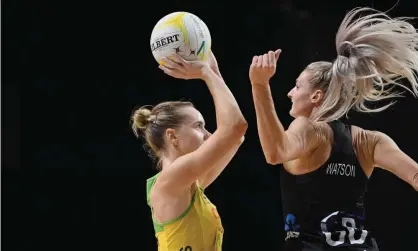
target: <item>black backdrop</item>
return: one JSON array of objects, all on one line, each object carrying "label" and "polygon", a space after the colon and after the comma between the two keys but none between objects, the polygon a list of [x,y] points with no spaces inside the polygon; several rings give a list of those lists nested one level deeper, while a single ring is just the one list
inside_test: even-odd
[{"label": "black backdrop", "polygon": [[[149,45],[150,33],[157,20],[168,13],[181,10],[191,12],[201,17],[211,30],[214,51],[225,79],[238,101],[249,123],[246,141],[225,171],[207,190],[208,196],[218,207],[225,229],[224,250],[281,250],[283,236],[278,171],[281,166],[270,166],[265,163],[258,138],[248,75],[248,69],[253,55],[277,48],[283,49],[277,73],[271,84],[279,116],[287,127],[291,121],[288,111],[291,105],[286,96],[303,66],[315,60],[331,60],[336,56],[334,38],[337,28],[347,10],[356,6],[373,6],[381,10],[388,10],[396,1],[307,1],[285,0],[248,2],[194,1],[42,1],[27,2],[4,0],[2,4],[2,69],[3,75],[2,94],[2,247],[6,250],[155,250],[156,245],[149,211],[145,198],[145,180],[155,173],[140,141],[135,139],[130,130],[129,117],[135,106],[182,98],[193,101],[205,117],[210,130],[214,130],[215,120],[213,102],[205,85],[200,81],[185,81],[172,79],[161,72],[152,56]],[[386,171],[376,170],[372,175],[367,196],[367,211],[369,228],[373,231],[382,250],[413,250],[417,235],[418,213],[418,197],[411,187]],[[351,114],[349,122],[370,129],[380,130],[390,135],[406,153],[417,160],[417,100],[407,97],[390,109],[379,114]],[[418,16],[412,0],[401,0],[391,15]]]}]

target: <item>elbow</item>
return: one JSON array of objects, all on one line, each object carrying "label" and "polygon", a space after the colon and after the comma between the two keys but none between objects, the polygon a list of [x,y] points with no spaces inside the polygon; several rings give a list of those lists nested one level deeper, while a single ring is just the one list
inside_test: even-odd
[{"label": "elbow", "polygon": [[248,124],[245,119],[241,118],[243,119],[238,119],[234,121],[227,124],[220,124],[217,130],[222,131],[226,138],[227,137],[232,140],[235,140],[241,144],[244,140],[244,136],[247,130],[248,126]]},{"label": "elbow", "polygon": [[275,153],[276,154],[267,153],[263,154],[265,155],[266,162],[271,165],[277,165],[283,163],[282,158],[281,160],[280,155]]},{"label": "elbow", "polygon": [[269,157],[271,156],[267,157],[266,155],[266,162],[271,165],[277,165],[281,163],[275,158]]},{"label": "elbow", "polygon": [[245,134],[248,128],[248,124],[246,120],[243,117],[239,119],[231,126],[231,129],[241,137]]},{"label": "elbow", "polygon": [[278,165],[283,163],[289,160],[286,156],[287,156],[286,152],[281,149],[280,147],[276,146],[275,148],[271,149],[266,151],[266,150],[263,151],[267,163],[271,165]]}]

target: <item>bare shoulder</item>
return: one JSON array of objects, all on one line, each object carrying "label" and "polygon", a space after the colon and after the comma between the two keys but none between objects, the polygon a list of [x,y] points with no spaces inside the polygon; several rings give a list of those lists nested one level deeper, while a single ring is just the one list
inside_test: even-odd
[{"label": "bare shoulder", "polygon": [[375,155],[375,150],[382,147],[394,149],[399,149],[396,143],[391,137],[384,133],[379,131],[371,130],[367,130],[356,126],[352,126],[352,130],[353,146],[357,149],[366,153],[371,156]]},{"label": "bare shoulder", "polygon": [[290,125],[288,130],[291,131],[307,134],[317,134],[321,135],[330,130],[331,129],[327,123],[321,122],[314,122],[309,119],[310,118],[304,117],[297,117]]},{"label": "bare shoulder", "polygon": [[[188,195],[192,194],[196,190],[197,186],[196,182],[193,183],[187,186],[180,186],[180,189],[169,189],[165,183],[167,182],[163,179],[161,179],[161,174],[156,180],[152,189],[150,192],[150,198],[152,206],[155,206],[164,201],[170,205],[170,201],[177,201],[185,199],[187,200],[188,196]],[[161,173],[164,172],[164,168],[161,172]]]},{"label": "bare shoulder", "polygon": [[313,125],[315,129],[316,134],[321,144],[322,148],[331,147],[331,149],[334,141],[334,135],[333,131],[331,127],[328,123],[324,122],[314,122]]},{"label": "bare shoulder", "polygon": [[167,198],[165,199],[172,197],[181,197],[186,195],[196,190],[197,186],[196,182],[195,182],[188,186],[186,186],[181,189],[167,189],[167,186],[165,186],[164,181],[160,182],[158,182],[158,178],[155,183],[153,188],[150,193],[150,197],[151,199],[156,198]]},{"label": "bare shoulder", "polygon": [[289,149],[293,149],[294,153],[292,156],[295,157],[300,158],[311,155],[313,151],[329,145],[328,143],[332,140],[332,130],[328,124],[324,122],[312,122],[309,118],[303,117],[297,117],[292,123],[289,128],[286,132],[289,142],[292,147],[289,147]]},{"label": "bare shoulder", "polygon": [[159,222],[166,222],[176,217],[186,210],[190,203],[195,192],[197,188],[195,183],[186,189],[182,190],[175,190],[171,191],[167,189],[162,189],[158,185],[157,181],[150,193],[150,205],[153,210],[153,217]]},{"label": "bare shoulder", "polygon": [[374,153],[376,145],[383,136],[384,134],[378,131],[367,130],[357,126],[353,125],[351,127],[352,139],[352,143],[358,159],[362,167],[366,174],[366,175],[370,176],[374,168]]},{"label": "bare shoulder", "polygon": [[361,128],[353,126],[352,128],[353,134],[353,143],[358,152],[357,154],[363,169],[364,167],[363,163],[367,164],[366,174],[371,174],[371,170],[376,167],[384,169],[391,172],[409,184],[413,186],[414,189],[418,191],[418,165],[416,161],[403,152],[391,137],[382,132],[365,130]]},{"label": "bare shoulder", "polygon": [[351,125],[351,129],[353,144],[355,146],[360,146],[365,147],[365,146],[374,148],[374,147],[379,140],[381,138],[385,136],[385,134],[378,131],[367,130],[357,126],[353,125]]},{"label": "bare shoulder", "polygon": [[[161,171],[159,176],[156,180],[152,192],[153,190],[155,194],[159,194],[156,196],[161,196],[165,197],[167,196],[171,197],[173,196],[175,197],[180,196],[184,194],[192,188],[195,183],[196,182],[191,183],[192,184],[183,183],[179,185],[175,186],[172,185],[173,173],[173,171],[177,171],[175,169],[179,169],[179,167],[170,165],[165,168]],[[195,181],[196,181],[197,177],[196,176]]]},{"label": "bare shoulder", "polygon": [[[294,125],[300,127],[299,133],[299,137],[304,140],[294,141],[297,143],[292,143],[292,146],[298,145],[297,142],[303,142],[301,149],[296,149],[299,153],[296,157],[284,163],[284,168],[291,174],[298,175],[313,171],[320,167],[329,157],[332,148],[333,136],[332,128],[325,122],[314,122],[306,118],[296,118]],[[297,138],[296,134],[293,138]]]}]

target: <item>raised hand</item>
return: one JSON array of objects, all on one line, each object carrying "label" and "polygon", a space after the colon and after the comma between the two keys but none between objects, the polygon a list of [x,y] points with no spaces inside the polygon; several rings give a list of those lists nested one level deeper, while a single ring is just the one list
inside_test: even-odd
[{"label": "raised hand", "polygon": [[277,61],[281,52],[280,48],[274,52],[269,50],[269,52],[259,56],[254,56],[252,63],[250,67],[249,74],[250,80],[252,85],[258,84],[263,85],[268,85],[270,78],[275,74]]},{"label": "raised hand", "polygon": [[159,68],[163,70],[167,74],[175,78],[184,79],[188,80],[189,79],[202,79],[204,70],[210,67],[207,61],[206,62],[202,61],[187,61],[177,54],[173,54],[173,56],[169,58],[162,58],[164,65],[159,65]]}]

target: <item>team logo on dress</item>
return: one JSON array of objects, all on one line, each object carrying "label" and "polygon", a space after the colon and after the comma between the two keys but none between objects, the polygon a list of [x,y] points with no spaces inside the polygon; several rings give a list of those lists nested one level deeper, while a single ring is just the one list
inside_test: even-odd
[{"label": "team logo on dress", "polygon": [[287,235],[285,239],[286,241],[289,239],[294,238],[298,238],[300,233],[299,234],[300,225],[296,224],[296,218],[293,214],[289,214],[286,216],[285,225],[285,230],[287,233]]}]

